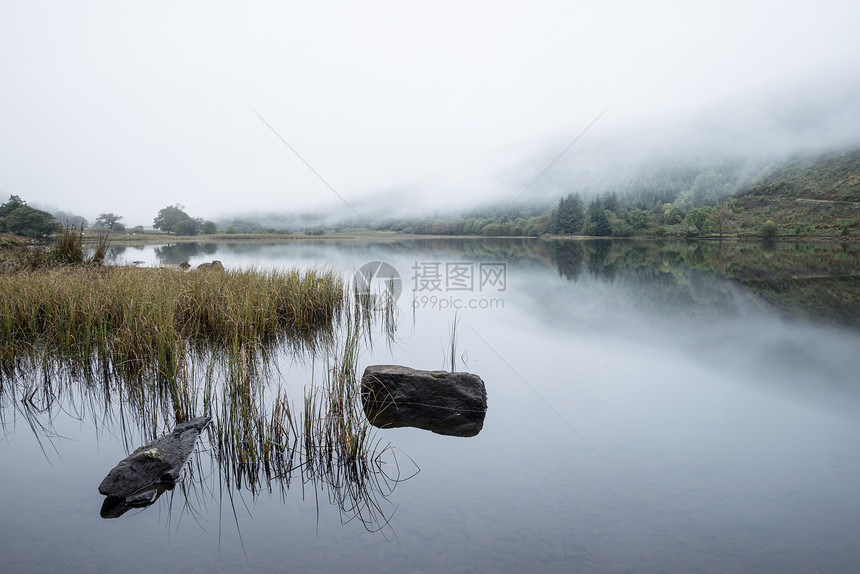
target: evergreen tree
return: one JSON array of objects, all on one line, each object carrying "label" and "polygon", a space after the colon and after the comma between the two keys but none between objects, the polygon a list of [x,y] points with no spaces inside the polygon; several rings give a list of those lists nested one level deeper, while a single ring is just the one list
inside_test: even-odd
[{"label": "evergreen tree", "polygon": [[608,216],[606,212],[605,201],[603,197],[598,196],[593,199],[589,205],[588,212],[588,220],[587,227],[589,235],[600,236],[610,236],[612,232],[611,224]]},{"label": "evergreen tree", "polygon": [[552,231],[557,234],[570,235],[581,233],[585,217],[585,211],[583,201],[578,193],[573,193],[560,199],[558,205],[553,213],[553,220]]}]

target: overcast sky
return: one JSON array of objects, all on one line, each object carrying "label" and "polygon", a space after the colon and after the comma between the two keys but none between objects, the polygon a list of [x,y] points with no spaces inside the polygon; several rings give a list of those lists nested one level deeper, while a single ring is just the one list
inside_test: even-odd
[{"label": "overcast sky", "polygon": [[[55,206],[94,219],[99,212],[119,212],[127,225],[150,224],[160,207],[180,202],[191,215],[208,218],[257,210],[303,210],[341,203],[334,192],[356,205],[371,194],[396,194],[415,205],[517,195],[545,156],[549,160],[606,109],[569,155],[590,138],[603,139],[637,126],[670,124],[725,101],[739,101],[777,84],[807,90],[811,72],[823,69],[856,76],[860,67],[860,1],[632,1],[354,2],[0,1],[0,201],[15,193],[30,203]],[[326,181],[328,186],[271,130],[267,123]]]}]

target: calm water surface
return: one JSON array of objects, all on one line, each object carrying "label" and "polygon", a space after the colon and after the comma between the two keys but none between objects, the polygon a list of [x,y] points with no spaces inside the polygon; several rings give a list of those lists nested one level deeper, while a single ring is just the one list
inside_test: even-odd
[{"label": "calm water surface", "polygon": [[[325,487],[296,480],[257,493],[226,486],[211,464],[211,451],[204,437],[192,461],[193,474],[149,508],[102,520],[97,488],[105,473],[138,444],[126,445],[121,430],[75,414],[99,409],[69,398],[40,417],[46,428],[33,428],[8,396],[3,402],[0,549],[3,572],[276,572],[851,572],[860,570],[860,337],[855,313],[860,259],[856,246],[674,244],[503,240],[325,241],[268,245],[197,244],[124,249],[117,257],[154,266],[220,260],[229,268],[327,265],[350,277],[367,261],[386,261],[395,267],[403,282],[396,342],[379,341],[363,351],[358,366],[393,363],[424,369],[450,368],[451,329],[456,319],[456,368],[479,374],[486,383],[489,405],[482,432],[471,438],[445,436],[410,428],[379,430],[378,435],[396,447],[404,477],[419,471],[377,502],[384,518],[375,533],[342,513]],[[309,366],[284,356],[280,381],[300,404]]]}]

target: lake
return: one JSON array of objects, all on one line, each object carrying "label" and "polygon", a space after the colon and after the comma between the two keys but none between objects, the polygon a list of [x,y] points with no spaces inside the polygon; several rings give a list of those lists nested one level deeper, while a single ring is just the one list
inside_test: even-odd
[{"label": "lake", "polygon": [[[396,333],[391,341],[381,333],[361,349],[358,365],[398,364],[420,369],[443,370],[454,369],[478,374],[486,384],[488,407],[481,431],[473,437],[446,436],[417,428],[378,429],[377,438],[387,445],[384,470],[358,509],[329,484],[296,475],[253,488],[222,476],[205,433],[180,483],[150,506],[104,520],[98,485],[107,472],[145,439],[136,428],[125,428],[122,405],[101,405],[88,393],[66,393],[48,407],[25,417],[22,397],[5,392],[2,397],[0,544],[3,572],[409,572],[847,572],[860,570],[860,245],[848,242],[784,243],[583,241],[504,239],[395,239],[385,240],[304,240],[281,243],[190,243],[113,249],[116,260],[154,266],[221,260],[227,268],[329,267],[350,278],[368,262],[386,262],[401,280]],[[295,405],[301,405],[303,389],[321,367],[284,352],[272,384],[284,386]]]}]

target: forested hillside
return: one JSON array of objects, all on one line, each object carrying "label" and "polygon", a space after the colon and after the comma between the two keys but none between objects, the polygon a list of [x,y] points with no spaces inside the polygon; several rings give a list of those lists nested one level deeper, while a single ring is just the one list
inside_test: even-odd
[{"label": "forested hillside", "polygon": [[762,237],[860,236],[860,148],[833,153],[796,157],[784,163],[757,167],[750,175],[750,164],[716,158],[710,163],[700,161],[686,166],[680,161],[651,166],[626,180],[600,190],[578,189],[575,180],[568,183],[569,193],[560,198],[554,207],[536,204],[489,208],[460,216],[404,219],[379,223],[377,229],[423,234],[504,236],[577,235],[583,236]]}]

